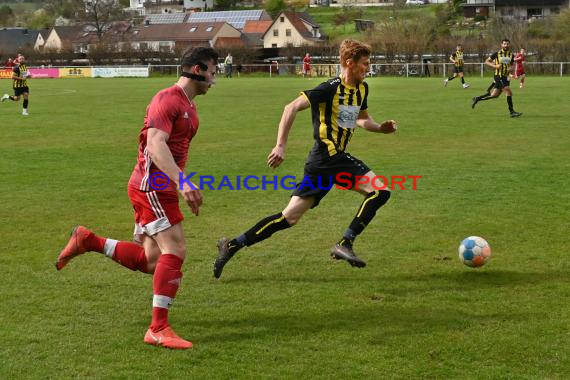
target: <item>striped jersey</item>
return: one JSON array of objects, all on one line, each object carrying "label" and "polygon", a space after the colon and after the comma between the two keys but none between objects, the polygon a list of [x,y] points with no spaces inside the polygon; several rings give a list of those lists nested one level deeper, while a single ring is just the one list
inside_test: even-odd
[{"label": "striped jersey", "polygon": [[[24,62],[13,67],[12,72],[13,70],[13,75],[19,77],[23,77],[21,76],[27,77],[28,73],[28,69]],[[13,79],[13,87],[14,89],[19,88],[28,87],[27,81],[26,79],[22,80],[17,79]]]},{"label": "striped jersey", "polygon": [[452,54],[451,57],[455,62],[455,66],[458,67],[460,67],[464,65],[463,55],[464,55],[463,51],[458,50]]},{"label": "striped jersey", "polygon": [[[149,128],[156,128],[166,132],[169,136],[166,142],[176,164],[182,172],[184,171],[191,139],[196,135],[199,125],[198,115],[194,102],[190,101],[181,87],[174,85],[159,92],[155,95],[147,108],[143,127],[140,132],[139,139],[138,159],[129,181],[129,186],[142,191],[154,191],[159,184],[152,183],[155,189],[149,187],[149,180],[154,181],[153,178],[166,182],[166,178],[152,175],[161,171],[153,162],[147,149],[147,137]],[[167,188],[161,191],[177,192],[176,184],[171,180]]]},{"label": "striped jersey", "polygon": [[309,155],[310,159],[326,159],[346,150],[354,132],[359,112],[367,109],[367,98],[369,89],[367,83],[363,82],[355,86],[348,85],[340,76],[322,83],[313,89],[301,92],[307,97],[311,105],[313,132],[315,143]]},{"label": "striped jersey", "polygon": [[501,50],[492,54],[489,58],[496,64],[500,64],[499,68],[495,70],[495,75],[507,77],[509,75],[511,66],[514,61],[514,57],[513,53],[509,50],[505,50],[501,49]]}]

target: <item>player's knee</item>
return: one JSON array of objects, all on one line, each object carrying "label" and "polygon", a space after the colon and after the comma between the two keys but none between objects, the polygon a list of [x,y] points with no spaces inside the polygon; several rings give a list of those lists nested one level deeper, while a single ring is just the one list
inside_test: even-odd
[{"label": "player's knee", "polygon": [[301,218],[301,215],[286,215],[285,218],[290,226],[293,226],[297,224]]},{"label": "player's knee", "polygon": [[154,274],[157,262],[156,260],[152,262],[147,261],[146,268],[146,272],[144,273],[153,274]]},{"label": "player's knee", "polygon": [[382,189],[384,190],[377,190],[370,193],[365,197],[368,198],[372,200],[376,208],[377,207],[378,208],[382,206],[386,203],[387,203],[391,196],[391,191],[386,189]]}]

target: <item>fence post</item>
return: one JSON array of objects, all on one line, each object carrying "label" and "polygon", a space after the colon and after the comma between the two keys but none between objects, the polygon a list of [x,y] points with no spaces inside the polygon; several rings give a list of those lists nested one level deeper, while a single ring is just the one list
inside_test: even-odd
[{"label": "fence post", "polygon": [[407,63],[405,64],[406,68],[406,77],[409,77],[409,63]]},{"label": "fence post", "polygon": [[442,72],[444,79],[446,76],[446,64],[444,63],[442,63],[443,69],[442,67]]},{"label": "fence post", "polygon": [[480,70],[481,78],[485,77],[484,76],[484,65],[485,64],[481,63]]},{"label": "fence post", "polygon": [[269,68],[269,76],[271,79],[272,75],[272,65],[270,61]]},{"label": "fence post", "polygon": [[563,75],[563,62],[560,62],[560,77],[564,76]]}]

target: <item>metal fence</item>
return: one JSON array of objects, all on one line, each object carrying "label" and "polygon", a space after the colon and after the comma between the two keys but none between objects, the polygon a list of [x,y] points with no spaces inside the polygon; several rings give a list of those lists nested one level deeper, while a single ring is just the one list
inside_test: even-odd
[{"label": "metal fence", "polygon": [[[368,76],[419,77],[445,77],[454,72],[453,63],[383,63],[381,64],[372,64]],[[266,64],[255,64],[233,65],[232,76],[251,75],[274,77],[275,76],[302,76],[302,64],[288,64],[268,63]],[[525,62],[525,72],[530,75],[540,75],[561,76],[570,75],[570,62]],[[318,77],[333,77],[340,74],[340,64],[312,64],[311,69],[311,76]],[[464,74],[471,76],[491,76],[494,70],[482,63],[464,63]],[[150,75],[179,75],[179,67],[175,65],[149,65]],[[220,66],[218,76],[223,76],[227,74],[224,68]]]},{"label": "metal fence", "polygon": [[[371,65],[370,71],[367,75],[371,77],[379,76],[398,77],[446,77],[452,73],[454,69],[452,63],[379,63]],[[276,63],[233,65],[232,76],[239,76],[243,75],[264,77],[297,76],[302,76],[302,64],[282,64]],[[533,75],[565,76],[570,75],[570,62],[524,62],[526,74]],[[150,64],[146,66],[111,66],[115,67],[148,67],[150,76],[180,76],[180,69],[179,65],[154,65]],[[338,76],[340,72],[340,64],[312,64],[311,69],[311,76],[324,78]],[[464,63],[464,73],[469,76],[493,76],[493,69],[483,63]],[[218,68],[218,76],[223,77],[228,73],[221,64]],[[61,68],[58,66],[42,66],[42,68]],[[77,66],[77,68],[88,68],[91,66]],[[65,66],[65,68],[71,68],[76,66]]]}]

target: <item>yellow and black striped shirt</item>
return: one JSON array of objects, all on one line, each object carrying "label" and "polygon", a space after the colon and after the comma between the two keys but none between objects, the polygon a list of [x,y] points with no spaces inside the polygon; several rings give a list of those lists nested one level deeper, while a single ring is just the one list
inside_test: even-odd
[{"label": "yellow and black striped shirt", "polygon": [[455,62],[455,66],[457,67],[461,67],[464,65],[463,54],[464,54],[463,51],[460,51],[458,50],[452,54],[451,57]]},{"label": "yellow and black striped shirt", "polygon": [[514,56],[512,52],[508,50],[501,50],[492,54],[489,58],[496,64],[500,64],[501,66],[495,70],[495,76],[501,76],[506,77],[509,75],[511,66],[514,62]]},{"label": "yellow and black striped shirt", "polygon": [[[13,67],[13,75],[21,78],[24,73],[27,73],[28,69],[26,65],[24,64],[20,64]],[[22,80],[17,79],[13,79],[13,87],[14,89],[19,88],[28,87],[27,81],[26,79]]]},{"label": "yellow and black striped shirt", "polygon": [[311,105],[315,144],[309,156],[312,159],[324,159],[345,151],[356,127],[356,121],[361,110],[367,110],[368,85],[364,81],[355,87],[346,84],[340,76],[322,83],[314,89],[301,92],[309,99]]}]

